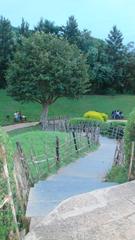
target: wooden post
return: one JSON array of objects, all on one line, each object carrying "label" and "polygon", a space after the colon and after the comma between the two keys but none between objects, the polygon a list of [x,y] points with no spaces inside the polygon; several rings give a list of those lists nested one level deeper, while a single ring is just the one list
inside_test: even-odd
[{"label": "wooden post", "polygon": [[77,141],[76,140],[76,136],[74,131],[72,131],[72,132],[74,143],[75,148],[76,152],[78,152]]},{"label": "wooden post", "polygon": [[[36,160],[36,155],[32,145],[31,146],[30,153],[30,157],[31,161],[33,164],[36,171],[36,175],[37,177],[36,181],[40,180],[39,179],[39,175],[40,177],[38,166],[35,162]],[[35,180],[36,179],[33,179],[33,184]]]},{"label": "wooden post", "polygon": [[87,128],[86,137],[87,137],[87,141],[89,148],[91,147],[89,135],[89,130]]},{"label": "wooden post", "polygon": [[6,178],[8,190],[8,195],[10,199],[10,204],[13,217],[13,219],[15,226],[16,235],[18,240],[21,240],[18,226],[16,211],[14,203],[13,196],[11,188],[11,184],[9,175],[7,163],[6,152],[5,147],[2,145],[0,145],[0,151],[3,162],[3,166],[4,172]]},{"label": "wooden post", "polygon": [[135,142],[132,142],[131,149],[131,155],[129,169],[128,176],[128,180],[132,180],[132,175],[131,177],[132,173],[132,168],[134,157],[134,156]]},{"label": "wooden post", "polygon": [[29,169],[27,161],[25,160],[25,156],[24,156],[22,148],[19,142],[16,142],[17,149],[19,156],[20,154],[20,159],[22,163],[23,168],[24,168],[27,179],[29,181],[29,185],[32,186],[33,185],[32,181],[30,177]]},{"label": "wooden post", "polygon": [[56,137],[56,163],[59,163],[60,162],[60,158],[59,147],[59,139],[60,138]]}]

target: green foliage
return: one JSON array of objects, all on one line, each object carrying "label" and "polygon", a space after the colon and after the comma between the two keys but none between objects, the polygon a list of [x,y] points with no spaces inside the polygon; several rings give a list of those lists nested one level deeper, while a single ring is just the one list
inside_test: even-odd
[{"label": "green foliage", "polygon": [[75,16],[70,16],[65,27],[64,28],[64,37],[68,40],[70,44],[76,44],[78,43],[79,35],[80,37],[80,32],[78,28],[78,24],[75,18],[73,17]]},{"label": "green foliage", "polygon": [[113,26],[113,28],[110,32],[108,36],[108,39],[106,39],[107,45],[107,49],[106,51],[108,55],[108,63],[111,65],[112,69],[112,75],[110,79],[111,84],[113,87],[117,92],[123,92],[125,74],[124,69],[125,68],[126,54],[125,48],[123,42],[123,37],[122,33],[118,30],[116,26]]},{"label": "green foliage", "polygon": [[88,118],[80,117],[76,117],[78,118],[72,118],[69,120],[69,124],[74,125],[72,126],[77,126],[81,124],[88,125],[86,124],[94,126],[95,124],[97,126],[98,124],[98,126],[102,124],[101,121],[95,120]]},{"label": "green foliage", "polygon": [[5,88],[7,84],[6,82],[5,75],[11,59],[12,57],[14,46],[13,34],[11,25],[9,20],[1,16],[0,19],[0,88]]},{"label": "green foliage", "polygon": [[91,34],[90,30],[85,29],[82,31],[79,29],[77,21],[74,16],[70,16],[67,21],[66,25],[58,26],[52,21],[45,19],[41,18],[40,20],[34,28],[35,29],[29,29],[29,23],[22,19],[21,25],[17,27],[12,27],[9,21],[3,17],[1,17],[0,22],[0,69],[1,73],[0,82],[0,88],[6,87],[6,78],[5,80],[6,71],[9,65],[12,58],[12,54],[15,53],[18,43],[21,45],[23,40],[22,38],[23,36],[28,37],[35,32],[49,34],[53,36],[56,36],[60,39],[64,38],[71,44],[76,45],[85,56],[87,60],[89,79],[89,85],[87,88],[87,92],[97,94],[114,95],[118,93],[135,93],[135,52],[135,48],[132,42],[126,46],[123,42],[123,36],[121,32],[120,32],[115,25],[110,32],[106,41],[94,38]]},{"label": "green foliage", "polygon": [[20,36],[29,37],[29,36],[31,32],[29,28],[29,23],[24,20],[24,18],[22,18],[22,22],[20,26],[18,27],[18,31]]},{"label": "green foliage", "polygon": [[[125,144],[125,153],[126,163],[128,167],[130,163],[131,151],[131,146],[133,141],[135,141],[135,111],[132,111],[130,115],[126,126],[124,138]],[[135,165],[133,161],[133,171],[135,171]]]},{"label": "green foliage", "polygon": [[59,35],[60,33],[61,28],[60,27],[55,25],[54,22],[52,22],[46,19],[45,20],[42,18],[41,18],[37,25],[34,27],[34,31],[43,32],[49,34],[47,33]]},{"label": "green foliage", "polygon": [[35,33],[28,38],[24,38],[21,45],[18,48],[13,61],[12,61],[9,69],[7,74],[8,88],[9,94],[14,97],[15,100],[26,101],[31,101],[36,102],[42,104],[44,110],[41,121],[43,121],[47,118],[48,106],[53,103],[59,98],[64,96],[71,97],[78,97],[86,92],[87,83],[88,79],[87,70],[86,60],[84,56],[80,53],[79,49],[75,46],[70,46],[68,42],[65,40],[49,34],[41,33]]},{"label": "green foliage", "polygon": [[[15,185],[13,175],[13,150],[11,142],[9,137],[0,127],[0,143],[4,145],[7,155],[7,160],[8,168],[10,179],[10,181],[14,198],[14,202],[16,200],[15,197]],[[11,230],[14,230],[14,225],[10,205],[7,204],[4,211],[0,210],[0,239],[4,240],[8,239],[8,235]],[[3,175],[3,161],[1,157],[0,160],[0,187],[1,191],[0,196],[0,206],[3,202],[5,197],[8,196],[8,189],[6,180]],[[5,224],[2,223],[4,222]]]},{"label": "green foliage", "polygon": [[107,174],[106,179],[106,180],[110,182],[123,183],[128,181],[128,176],[127,178],[128,174],[127,169],[125,166],[113,166],[109,173]]}]

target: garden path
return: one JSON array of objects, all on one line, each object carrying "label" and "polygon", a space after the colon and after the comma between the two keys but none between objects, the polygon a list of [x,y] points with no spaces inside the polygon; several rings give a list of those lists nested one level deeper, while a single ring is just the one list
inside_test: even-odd
[{"label": "garden path", "polygon": [[61,168],[55,175],[49,177],[44,181],[39,181],[30,191],[28,204],[27,211],[27,217],[40,217],[45,216],[56,207],[59,203],[65,199],[75,195],[91,191],[97,189],[111,186],[116,184],[112,183],[104,182],[104,178],[108,170],[111,168],[116,145],[115,140],[106,138],[107,137],[101,137],[100,142],[100,146],[98,150],[90,153],[65,167]]},{"label": "garden path", "polygon": [[25,123],[21,123],[5,126],[1,128],[6,131],[7,132],[8,132],[19,129],[30,127],[37,125],[39,122],[29,122]]}]

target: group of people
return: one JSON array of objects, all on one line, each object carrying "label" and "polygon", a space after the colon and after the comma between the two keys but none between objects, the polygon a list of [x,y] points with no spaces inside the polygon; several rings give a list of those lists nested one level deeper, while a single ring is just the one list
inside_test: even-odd
[{"label": "group of people", "polygon": [[114,112],[113,110],[111,115],[112,119],[123,119],[124,117],[124,115],[122,111],[118,110],[114,110]]},{"label": "group of people", "polygon": [[14,114],[14,121],[17,122],[22,122],[26,121],[26,116],[24,115],[21,114],[23,113],[16,111]]}]

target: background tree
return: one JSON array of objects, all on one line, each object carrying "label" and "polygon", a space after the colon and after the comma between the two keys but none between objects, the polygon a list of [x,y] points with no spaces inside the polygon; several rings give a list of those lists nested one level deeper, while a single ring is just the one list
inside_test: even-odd
[{"label": "background tree", "polygon": [[124,80],[124,70],[125,52],[125,48],[123,44],[123,37],[122,33],[118,30],[116,26],[113,26],[113,28],[110,32],[108,36],[108,39],[106,39],[107,47],[107,51],[106,51],[108,55],[108,63],[111,64],[113,71],[113,73],[111,83],[114,89],[118,92],[123,92],[124,86],[123,82]]},{"label": "background tree", "polygon": [[80,32],[78,28],[78,24],[74,16],[70,16],[65,27],[63,29],[64,33],[64,37],[68,40],[70,44],[78,44],[79,36],[80,36]]},{"label": "background tree", "polygon": [[24,38],[21,47],[19,45],[17,51],[8,71],[7,77],[8,83],[8,89],[11,96],[20,101],[34,101],[40,103],[43,107],[43,111],[41,117],[41,121],[44,128],[46,122],[48,111],[48,106],[53,103],[59,98],[64,96],[67,97],[77,97],[85,93],[86,91],[88,77],[87,72],[87,67],[85,58],[80,52],[78,48],[74,45],[70,46],[68,42],[65,40],[49,34],[40,33],[36,33],[28,38]]},{"label": "background tree", "polygon": [[24,20],[24,18],[22,18],[22,20],[21,24],[18,28],[18,31],[20,35],[25,37],[29,37],[31,31],[30,31],[29,27],[29,23]]},{"label": "background tree", "polygon": [[60,27],[55,25],[55,23],[50,21],[46,19],[44,20],[42,17],[36,26],[35,26],[34,30],[37,31],[47,33],[58,35],[59,35],[60,29],[61,29]]},{"label": "background tree", "polygon": [[90,67],[91,79],[92,85],[91,92],[95,94],[112,94],[113,90],[111,83],[112,83],[112,76],[113,72],[112,65],[108,63],[108,56],[106,53],[106,45],[104,41],[99,41],[94,47],[94,45],[89,49],[88,54],[88,62]]},{"label": "background tree", "polygon": [[133,42],[130,42],[126,47],[126,53],[124,68],[124,93],[133,93],[131,94],[135,93],[135,47]]},{"label": "background tree", "polygon": [[5,75],[8,67],[9,65],[10,59],[11,61],[14,45],[13,34],[12,27],[9,20],[1,16],[0,19],[0,88],[5,88],[7,84],[6,83]]}]

